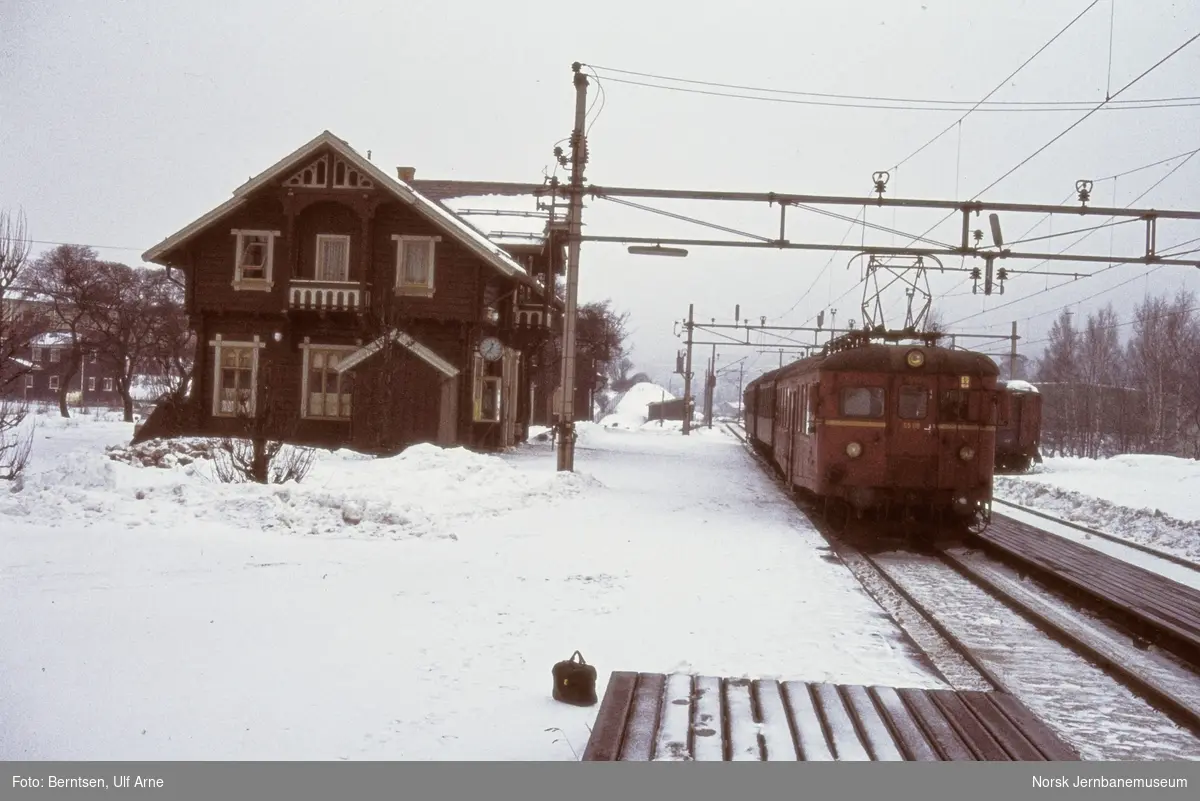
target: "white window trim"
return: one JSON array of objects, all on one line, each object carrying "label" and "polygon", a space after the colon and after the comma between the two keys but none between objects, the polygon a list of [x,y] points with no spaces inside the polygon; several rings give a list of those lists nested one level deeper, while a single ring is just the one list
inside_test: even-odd
[{"label": "white window trim", "polygon": [[[391,239],[397,243],[395,263],[396,267],[395,292],[400,295],[429,296],[434,295],[437,244],[443,239],[439,236],[392,235]],[[431,243],[428,281],[424,284],[404,284],[404,245],[405,241],[421,241]]]},{"label": "white window trim", "polygon": [[[283,234],[279,231],[242,229],[232,229],[230,234],[235,236],[234,275],[231,284],[235,291],[247,290],[252,291],[269,291],[273,286],[273,260],[275,239]],[[249,236],[267,236],[267,250],[266,263],[264,269],[264,279],[250,279],[241,277],[241,257],[244,239]]]},{"label": "white window trim", "polygon": [[48,389],[56,391],[59,389],[60,380],[60,376],[56,375],[50,375],[48,382]]},{"label": "white window trim", "polygon": [[114,392],[114,378],[108,377],[104,378],[103,385],[103,392]]},{"label": "white window trim", "polygon": [[[350,280],[351,256],[351,236],[342,234],[317,234],[316,239],[314,266],[314,276],[313,280],[319,283],[349,284],[356,283]],[[320,268],[322,242],[327,240],[342,241],[346,244],[345,281],[334,281],[315,277]]]},{"label": "white window trim", "polygon": [[252,348],[251,367],[251,388],[249,410],[250,416],[255,416],[257,412],[256,406],[257,398],[259,364],[260,360],[259,354],[261,349],[266,347],[266,343],[261,341],[260,335],[254,335],[253,341],[224,341],[221,334],[217,334],[208,344],[215,349],[213,367],[212,417],[231,418],[237,417],[237,413],[221,413],[220,408],[220,386],[221,352],[223,347]]},{"label": "white window trim", "polygon": [[93,376],[88,377],[88,391],[94,392],[96,389],[96,378]]},{"label": "white window trim", "polygon": [[32,347],[32,361],[36,363],[43,363],[43,348],[39,347]]},{"label": "white window trim", "polygon": [[61,363],[61,349],[56,347],[50,347],[50,357],[49,361],[52,363]]},{"label": "white window trim", "polygon": [[[309,395],[310,351],[314,350],[323,351],[333,351],[351,353],[361,350],[361,343],[356,345],[343,345],[312,343],[309,337],[305,337],[304,342],[299,346],[303,353],[302,366],[301,409],[300,414],[302,419],[343,422],[348,423],[353,418],[349,417],[310,416],[308,412]],[[351,393],[352,414],[355,407],[354,392]]]},{"label": "white window trim", "polygon": [[26,389],[30,389],[34,388],[35,384],[35,377],[31,374],[26,374],[25,378],[24,385]]}]

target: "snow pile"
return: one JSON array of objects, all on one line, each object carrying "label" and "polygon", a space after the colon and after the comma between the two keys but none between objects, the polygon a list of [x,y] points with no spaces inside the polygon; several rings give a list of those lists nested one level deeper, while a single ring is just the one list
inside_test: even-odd
[{"label": "snow pile", "polygon": [[105,450],[108,458],[119,462],[146,467],[171,468],[179,466],[186,466],[200,460],[212,460],[218,448],[218,441],[202,438],[164,439],[151,440],[134,446],[111,446]]},{"label": "snow pile", "polygon": [[652,403],[674,400],[676,398],[664,388],[651,382],[643,382],[635,385],[623,394],[616,403],[612,414],[607,415],[600,421],[600,425],[606,428],[614,428],[628,430],[638,430],[646,424],[649,414],[648,406]]},{"label": "snow pile", "polygon": [[1144,455],[1124,455],[1108,459],[1048,458],[1036,472],[1015,476],[996,476],[994,480],[995,494],[999,498],[1040,510],[1123,538],[1192,559],[1200,559],[1200,492],[1200,462],[1168,456]]},{"label": "snow pile", "polygon": [[1016,392],[1023,392],[1039,394],[1039,390],[1032,384],[1026,381],[1020,380],[1010,380],[1005,382],[1006,389]]},{"label": "snow pile", "polygon": [[[19,490],[0,500],[0,516],[32,519],[56,527],[116,523],[131,527],[149,526],[169,530],[211,522],[260,531],[277,531],[310,536],[402,539],[427,536],[456,539],[453,528],[467,520],[491,516],[577,495],[597,482],[582,474],[520,470],[498,457],[473,453],[463,448],[444,449],[433,445],[416,445],[393,457],[377,459],[350,451],[319,451],[312,470],[304,482],[281,485],[223,484],[216,480],[211,462],[182,459],[165,447],[114,449],[106,456],[84,452],[29,477]],[[129,454],[129,464],[112,457]]]}]

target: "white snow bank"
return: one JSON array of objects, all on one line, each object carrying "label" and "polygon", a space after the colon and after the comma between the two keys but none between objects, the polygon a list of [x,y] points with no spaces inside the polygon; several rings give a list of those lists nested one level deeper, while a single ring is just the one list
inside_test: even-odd
[{"label": "white snow bank", "polygon": [[[575,478],[560,478],[548,445],[538,442],[496,458],[421,446],[389,460],[326,452],[305,484],[276,488],[217,485],[183,469],[136,468],[98,455],[133,431],[99,424],[49,429],[36,481],[15,496],[23,504],[40,491],[39,515],[0,517],[0,760],[575,760],[582,752],[598,707],[575,708],[551,700],[551,666],[577,649],[597,668],[601,696],[612,671],[684,672],[916,687],[944,687],[820,537],[733,437],[714,427],[689,436],[654,436],[580,423]],[[298,508],[333,530],[406,530],[374,520],[350,528],[326,500],[365,496],[399,514],[409,505],[458,533],[457,542],[293,536],[284,525],[263,533],[257,526]],[[529,494],[565,492],[587,474],[604,482],[551,506]],[[524,506],[502,516],[482,516],[505,505]],[[80,499],[96,508],[68,511]],[[496,497],[515,486],[518,498]]]},{"label": "white snow bank", "polygon": [[994,483],[996,496],[1146,545],[1192,559],[1200,558],[1200,462],[1168,456],[1148,455],[1124,455],[1108,459],[1048,458],[1034,473],[1014,476],[996,476]]},{"label": "white snow bank", "polygon": [[595,480],[576,473],[558,472],[540,474],[517,470],[498,457],[473,453],[462,448],[444,449],[434,445],[415,445],[395,457],[375,459],[350,451],[321,452],[304,482],[281,485],[223,484],[216,480],[212,464],[204,461],[162,468],[125,464],[95,453],[82,453],[28,477],[22,489],[0,498],[0,518],[24,518],[55,527],[118,523],[128,527],[151,526],[165,531],[206,522],[297,534],[332,537],[400,539],[430,535],[455,539],[453,528],[465,521],[524,508],[532,504],[574,496]]},{"label": "white snow bank", "polygon": [[615,404],[614,411],[600,420],[600,425],[606,428],[615,428],[629,430],[640,429],[647,421],[649,414],[648,406],[652,403],[674,400],[674,396],[661,386],[650,382],[643,382],[635,385],[621,395]]},{"label": "white snow bank", "polygon": [[1026,381],[1020,380],[1008,380],[1005,383],[1007,389],[1016,392],[1026,392],[1038,394],[1039,390],[1032,384]]}]

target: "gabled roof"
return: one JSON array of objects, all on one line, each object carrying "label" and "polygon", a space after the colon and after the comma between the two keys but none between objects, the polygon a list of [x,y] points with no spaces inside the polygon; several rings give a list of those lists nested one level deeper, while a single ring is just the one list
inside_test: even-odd
[{"label": "gabled roof", "polygon": [[522,266],[480,232],[443,207],[416,191],[408,184],[390,175],[354,150],[343,140],[327,130],[236,189],[232,198],[148,250],[142,256],[143,260],[154,263],[199,232],[245,203],[253,193],[267,185],[290,169],[295,168],[319,149],[328,147],[397,198],[413,207],[422,215],[477,255],[501,274],[531,286],[538,285],[526,272]]},{"label": "gabled roof", "polygon": [[389,340],[402,346],[440,372],[448,378],[453,378],[459,374],[459,369],[405,332],[393,328],[390,334],[386,334],[377,338],[345,358],[340,360],[336,369],[340,373],[352,369],[383,349]]}]

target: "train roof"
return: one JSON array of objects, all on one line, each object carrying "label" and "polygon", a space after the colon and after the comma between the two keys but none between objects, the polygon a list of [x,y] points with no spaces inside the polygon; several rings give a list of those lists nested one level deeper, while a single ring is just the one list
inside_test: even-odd
[{"label": "train roof", "polygon": [[1036,386],[1026,381],[1020,380],[1009,380],[1007,381],[997,381],[999,387],[1012,392],[1022,393],[1040,394]]},{"label": "train roof", "polygon": [[925,354],[924,372],[963,374],[994,377],[999,375],[999,368],[987,355],[978,352],[933,346],[877,344],[873,343],[836,352],[824,358],[821,365],[821,370],[868,372],[878,371],[895,372],[908,372],[912,369],[906,365],[906,355],[913,350],[919,350]]},{"label": "train roof", "polygon": [[906,345],[869,343],[843,349],[830,353],[804,358],[765,373],[747,384],[747,389],[758,384],[769,383],[781,378],[815,369],[826,371],[853,372],[911,372],[905,360],[908,353],[915,349],[925,354],[925,364],[920,371],[941,374],[970,375],[982,377],[998,377],[1000,368],[986,355],[978,352],[915,344]]}]

